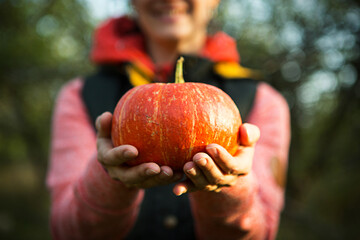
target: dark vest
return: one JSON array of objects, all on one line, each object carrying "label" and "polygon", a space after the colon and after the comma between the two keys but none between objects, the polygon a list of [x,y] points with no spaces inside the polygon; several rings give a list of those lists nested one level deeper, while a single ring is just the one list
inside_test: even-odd
[{"label": "dark vest", "polygon": [[[146,189],[140,212],[135,225],[126,239],[195,239],[194,229],[189,200],[187,194],[177,197],[172,193],[173,184],[171,185]],[[184,78],[186,82],[201,82],[216,86],[223,90],[234,100],[240,111],[243,122],[246,122],[247,117],[251,110],[256,92],[258,81],[252,79],[250,71],[243,68],[238,64],[224,65],[221,66],[208,60],[196,57],[188,56],[184,56]],[[96,118],[105,111],[113,112],[118,100],[129,90],[136,85],[136,80],[131,78],[140,78],[140,81],[152,81],[148,73],[137,66],[130,63],[125,63],[118,65],[101,65],[96,73],[90,76],[86,77],[84,86],[82,92],[83,99],[88,111],[89,116],[94,123]],[[174,80],[174,72],[169,78]]]}]

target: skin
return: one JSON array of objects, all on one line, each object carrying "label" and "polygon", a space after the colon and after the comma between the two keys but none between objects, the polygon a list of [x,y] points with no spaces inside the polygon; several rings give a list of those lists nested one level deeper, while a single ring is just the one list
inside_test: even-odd
[{"label": "skin", "polygon": [[[200,191],[208,191],[219,192],[222,188],[235,185],[238,180],[250,173],[252,164],[255,144],[259,138],[260,132],[256,126],[249,124],[243,124],[240,128],[240,145],[236,154],[232,156],[222,147],[216,144],[207,145],[206,152],[197,153],[190,162],[186,163],[183,168],[183,172],[174,172],[169,166],[160,166],[155,163],[145,163],[132,167],[126,166],[125,162],[137,157],[138,151],[134,146],[124,145],[114,148],[111,141],[111,129],[112,113],[106,112],[96,119],[98,160],[112,178],[120,181],[129,188],[137,188],[141,189],[164,185],[179,181],[185,173],[187,179],[175,185],[173,189],[174,194],[179,195],[189,192]],[[148,51],[155,64],[159,65],[175,61],[179,53],[196,54],[200,52],[206,40],[206,29],[211,17],[211,12],[218,6],[219,0],[133,0],[132,4],[136,12],[139,25],[146,37]]]},{"label": "skin", "polygon": [[[233,156],[228,153],[224,148],[216,144],[209,144],[204,152],[197,153],[193,158],[193,160],[185,164],[183,169],[188,179],[179,183],[174,187],[173,192],[178,196],[187,192],[192,192],[202,190],[219,192],[223,187],[227,187],[235,185],[238,179],[249,174],[251,170],[255,144],[260,136],[260,130],[254,125],[245,123],[240,126],[241,141],[237,153]],[[137,150],[134,146],[124,145],[114,148],[110,139],[111,129],[112,114],[107,111],[97,118],[96,125],[98,133],[97,136],[98,160],[107,171],[112,178],[120,181],[129,188],[148,188],[172,183],[178,181],[182,178],[183,174],[178,172],[176,174],[169,166],[160,166],[155,163],[145,163],[132,167],[126,166],[125,162],[135,158],[138,154]]]},{"label": "skin", "polygon": [[121,181],[126,186],[129,188],[148,188],[160,185],[165,185],[180,180],[183,174],[181,173],[174,173],[170,167],[166,166],[160,166],[155,163],[145,163],[132,167],[126,166],[125,162],[135,158],[138,154],[137,150],[134,146],[128,145],[124,145],[114,148],[111,139],[111,131],[112,113],[106,112],[96,119],[97,137],[98,160],[107,171],[111,178]]},{"label": "skin", "polygon": [[137,14],[137,20],[142,31],[146,36],[148,50],[155,63],[159,65],[175,61],[179,53],[188,54],[196,54],[201,50],[206,40],[207,32],[207,26],[212,17],[212,13],[219,4],[219,0],[133,0],[132,3],[134,9]]}]

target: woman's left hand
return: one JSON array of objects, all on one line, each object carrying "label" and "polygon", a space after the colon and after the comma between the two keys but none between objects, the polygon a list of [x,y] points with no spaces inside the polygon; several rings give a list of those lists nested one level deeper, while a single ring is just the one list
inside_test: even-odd
[{"label": "woman's left hand", "polygon": [[188,179],[178,184],[173,188],[173,192],[178,196],[184,193],[202,190],[203,191],[210,191],[219,192],[224,187],[234,186],[240,177],[246,175],[251,171],[255,144],[258,140],[260,136],[260,131],[258,127],[254,125],[245,123],[240,126],[240,145],[237,152],[233,156],[218,144],[209,144],[206,148],[206,153],[202,152],[198,153],[194,156],[192,161],[185,164],[183,169]]}]

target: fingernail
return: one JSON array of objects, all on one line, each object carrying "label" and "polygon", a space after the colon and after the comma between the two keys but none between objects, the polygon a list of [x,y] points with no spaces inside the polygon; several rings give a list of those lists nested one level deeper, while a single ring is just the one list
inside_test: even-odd
[{"label": "fingernail", "polygon": [[250,143],[252,143],[254,139],[252,138],[254,138],[253,134],[254,136],[253,130],[250,128],[246,128],[246,132],[249,144]]},{"label": "fingernail", "polygon": [[218,152],[217,148],[213,147],[208,147],[207,150],[210,155],[212,155],[212,157],[218,157]]},{"label": "fingernail", "polygon": [[205,166],[207,162],[208,161],[204,158],[199,158],[201,159],[195,160],[195,163],[201,166]]},{"label": "fingernail", "polygon": [[180,192],[176,195],[179,196],[180,196],[186,192]]},{"label": "fingernail", "polygon": [[162,172],[165,176],[170,177],[170,174],[165,171],[162,171]]},{"label": "fingernail", "polygon": [[241,220],[240,223],[242,228],[247,230],[251,228],[251,220],[249,216],[245,215]]},{"label": "fingernail", "polygon": [[147,169],[146,172],[146,174],[150,176],[158,174],[158,172],[152,169]]},{"label": "fingernail", "polygon": [[181,187],[180,191],[177,193],[175,194],[178,196],[180,196],[188,191],[186,189],[185,187]]},{"label": "fingernail", "polygon": [[187,170],[187,174],[188,173],[191,175],[195,175],[196,173],[194,168],[191,168]]},{"label": "fingernail", "polygon": [[259,130],[258,128],[253,127],[250,127],[246,128],[249,144],[250,143],[252,144],[255,143],[260,135]]}]

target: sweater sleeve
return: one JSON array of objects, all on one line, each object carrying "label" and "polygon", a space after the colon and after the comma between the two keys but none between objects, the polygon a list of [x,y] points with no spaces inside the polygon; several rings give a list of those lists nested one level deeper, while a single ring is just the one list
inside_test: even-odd
[{"label": "sweater sleeve", "polygon": [[195,192],[190,195],[195,223],[195,228],[199,239],[266,239],[273,240],[276,236],[280,213],[282,209],[284,201],[284,192],[283,183],[287,167],[289,143],[290,141],[290,116],[288,106],[284,98],[276,91],[265,83],[261,83],[258,87],[253,108],[249,116],[248,122],[252,124],[256,125],[260,128],[261,136],[255,147],[255,151],[252,170],[250,174],[239,179],[235,186],[223,189],[220,193],[208,192]]},{"label": "sweater sleeve", "polygon": [[54,239],[120,239],[132,228],[143,196],[143,190],[130,190],[121,183],[110,178],[96,159],[96,136],[92,125],[87,115],[86,110],[81,98],[82,80],[78,79],[65,85],[60,92],[57,99],[53,115],[52,134],[51,153],[47,179],[47,185],[51,192],[51,228]]}]

